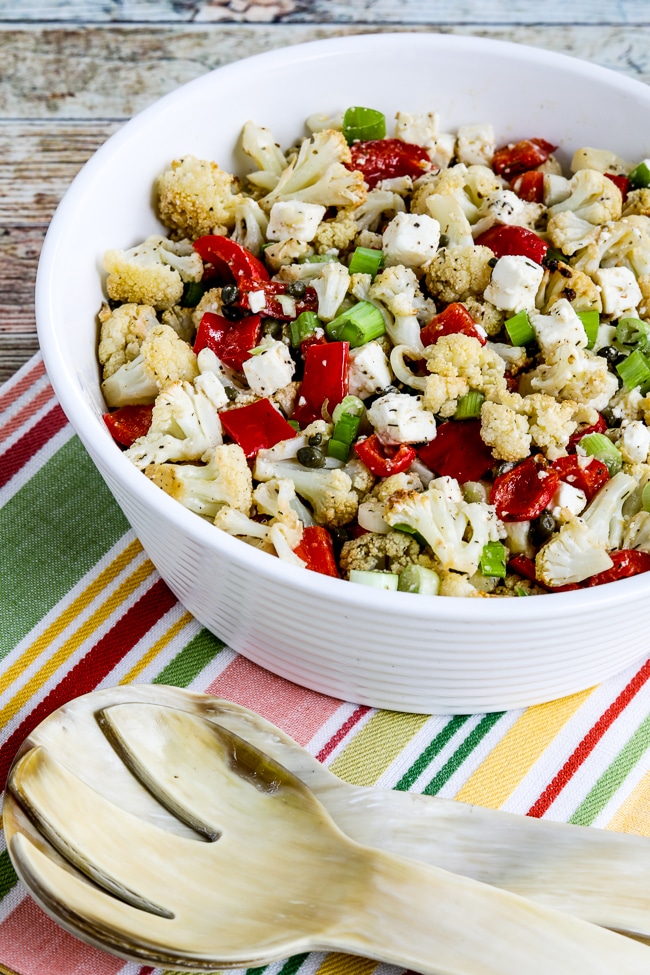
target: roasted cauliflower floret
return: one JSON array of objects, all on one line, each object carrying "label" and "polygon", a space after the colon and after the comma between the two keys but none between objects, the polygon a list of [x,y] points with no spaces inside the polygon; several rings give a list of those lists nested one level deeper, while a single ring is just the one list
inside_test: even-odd
[{"label": "roasted cauliflower floret", "polygon": [[220,444],[209,453],[207,463],[200,466],[192,464],[152,464],[145,469],[146,475],[165,492],[195,513],[213,519],[224,504],[249,515],[252,505],[252,478],[244,452],[237,444]]},{"label": "roasted cauliflower floret", "polygon": [[549,218],[547,225],[547,234],[552,244],[566,255],[572,255],[596,240],[599,232],[599,227],[580,217],[570,209],[555,214]]},{"label": "roasted cauliflower floret", "polygon": [[112,407],[153,402],[160,391],[176,381],[192,381],[198,374],[197,357],[188,344],[181,339],[171,327],[162,323],[158,323],[149,329],[142,343],[140,354],[133,360],[125,363],[102,383],[102,391],[108,405]]},{"label": "roasted cauliflower floret", "polygon": [[612,566],[612,561],[603,544],[599,542],[583,519],[574,516],[542,545],[535,558],[536,577],[544,584],[550,586],[561,586],[582,581],[599,572],[604,571]]},{"label": "roasted cauliflower floret", "polygon": [[538,302],[543,312],[547,314],[553,305],[561,299],[566,299],[576,311],[584,311],[591,310],[602,312],[602,300],[600,290],[591,277],[585,273],[562,262],[558,262],[557,267],[548,273],[538,296]]},{"label": "roasted cauliflower floret", "polygon": [[576,172],[569,184],[569,196],[564,200],[549,207],[550,217],[567,210],[571,210],[580,218],[592,224],[602,224],[608,221],[620,219],[622,210],[622,196],[619,188],[603,174],[591,169],[583,169]]},{"label": "roasted cauliflower floret", "polygon": [[525,392],[539,392],[561,400],[571,400],[597,410],[604,409],[618,388],[618,380],[608,369],[606,360],[585,350],[565,344],[559,346],[549,355],[544,363],[522,377],[520,391]]},{"label": "roasted cauliflower floret", "polygon": [[328,527],[339,527],[352,521],[358,510],[358,496],[353,487],[351,477],[341,469],[317,469],[307,468],[293,460],[272,461],[262,457],[258,453],[253,474],[257,481],[267,481],[273,478],[288,478],[293,481],[296,493],[312,506],[315,522]]},{"label": "roasted cauliflower floret", "polygon": [[393,318],[391,325],[386,328],[393,345],[404,345],[419,350],[423,348],[420,336],[421,321],[428,321],[435,313],[435,305],[422,294],[416,274],[410,267],[399,264],[388,267],[376,276],[368,291],[368,297],[382,303],[388,310]]},{"label": "roasted cauliflower floret", "polygon": [[119,306],[112,311],[105,303],[99,313],[101,326],[98,353],[99,362],[103,367],[103,379],[109,378],[123,365],[139,356],[142,343],[148,330],[159,323],[154,310],[150,305],[141,305],[133,303],[128,303]]},{"label": "roasted cauliflower floret", "polygon": [[481,438],[487,445],[491,447],[493,456],[497,459],[513,462],[526,458],[530,452],[532,442],[527,417],[500,403],[487,401],[482,404],[481,411]]},{"label": "roasted cauliflower floret", "polygon": [[104,254],[103,265],[107,273],[106,287],[109,297],[115,301],[149,305],[158,310],[170,308],[179,301],[183,293],[184,281],[200,281],[203,271],[202,261],[187,239],[175,242],[153,234],[142,243],[128,250],[110,249]]},{"label": "roasted cauliflower floret", "polygon": [[280,176],[273,189],[259,202],[263,208],[270,211],[274,203],[280,200],[293,200],[330,206],[359,205],[367,196],[367,187],[362,173],[346,168],[351,161],[350,149],[340,131],[330,129],[315,133],[311,138],[304,140],[298,153]]},{"label": "roasted cauliflower floret", "polygon": [[386,533],[368,532],[358,538],[345,542],[340,553],[340,565],[343,573],[348,577],[351,570],[400,572],[410,564],[417,564],[420,556],[420,545],[412,536],[404,532],[391,530]]},{"label": "roasted cauliflower floret", "polygon": [[176,238],[186,237],[192,240],[208,234],[225,234],[235,227],[237,207],[242,200],[235,177],[219,167],[216,163],[189,155],[172,162],[171,167],[160,175],[156,183],[157,207],[160,218]]},{"label": "roasted cauliflower floret", "polygon": [[622,213],[624,217],[632,215],[641,215],[650,217],[650,188],[642,188],[630,191],[623,205],[623,209]]},{"label": "roasted cauliflower floret", "polygon": [[470,297],[480,298],[490,282],[492,268],[489,262],[494,258],[493,252],[489,248],[482,246],[469,245],[441,248],[426,269],[426,283],[432,296],[446,304],[465,300]]},{"label": "roasted cauliflower floret", "polygon": [[452,416],[456,409],[458,400],[471,389],[483,392],[488,399],[498,400],[506,389],[505,372],[505,360],[495,352],[484,346],[475,338],[459,333],[441,337],[435,344],[426,348],[427,367],[430,373],[426,380],[423,401],[424,408],[444,417]]}]

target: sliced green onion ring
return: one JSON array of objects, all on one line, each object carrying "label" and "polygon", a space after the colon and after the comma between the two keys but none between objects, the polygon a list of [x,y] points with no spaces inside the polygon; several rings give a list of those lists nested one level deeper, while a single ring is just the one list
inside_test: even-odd
[{"label": "sliced green onion ring", "polygon": [[644,159],[633,169],[628,174],[628,178],[633,188],[646,188],[650,186],[650,159]]},{"label": "sliced green onion ring", "polygon": [[645,355],[650,349],[650,325],[646,322],[634,317],[621,318],[616,327],[615,339],[622,345],[638,347]]},{"label": "sliced green onion ring", "polygon": [[454,418],[459,420],[466,419],[475,419],[480,417],[482,404],[485,400],[485,396],[482,392],[475,390],[471,390],[459,399]]},{"label": "sliced green onion ring", "polygon": [[349,146],[356,141],[368,141],[386,138],[386,119],[383,113],[375,109],[358,106],[352,106],[347,109],[343,117],[342,132]]},{"label": "sliced green onion ring", "polygon": [[513,346],[523,346],[535,340],[536,336],[527,312],[524,309],[505,322],[505,328],[509,336]]},{"label": "sliced green onion ring", "polygon": [[577,314],[581,321],[587,338],[587,348],[592,349],[598,337],[598,331],[600,323],[600,315],[598,311],[594,310],[587,310],[583,311],[578,311]]},{"label": "sliced green onion ring", "polygon": [[438,595],[440,587],[440,578],[436,572],[423,566],[414,564],[410,564],[399,574],[398,590],[401,591],[421,594],[426,595]]},{"label": "sliced green onion ring", "polygon": [[484,545],[480,559],[480,571],[485,576],[501,578],[505,578],[506,574],[506,547],[500,542],[489,542]]},{"label": "sliced green onion ring", "polygon": [[611,477],[612,477],[621,470],[623,461],[622,455],[615,445],[604,434],[598,433],[593,433],[583,436],[579,442],[579,447],[583,449],[587,455],[592,456],[601,461],[607,466]]},{"label": "sliced green onion ring", "polygon": [[643,387],[646,383],[650,383],[650,366],[642,352],[638,349],[636,349],[615,367],[617,372],[627,389],[633,389],[639,386]]},{"label": "sliced green onion ring", "polygon": [[366,274],[370,274],[374,277],[378,272],[383,264],[384,256],[382,251],[377,249],[357,246],[351,258],[349,265],[349,270],[350,274],[362,273]]},{"label": "sliced green onion ring", "polygon": [[385,590],[397,590],[398,586],[399,578],[397,574],[383,571],[371,570],[361,570],[351,569],[349,575],[349,581],[359,583],[374,588]]},{"label": "sliced green onion ring", "polygon": [[369,301],[361,301],[334,319],[326,325],[326,333],[331,340],[349,342],[351,349],[363,345],[385,334],[385,322],[380,310]]}]

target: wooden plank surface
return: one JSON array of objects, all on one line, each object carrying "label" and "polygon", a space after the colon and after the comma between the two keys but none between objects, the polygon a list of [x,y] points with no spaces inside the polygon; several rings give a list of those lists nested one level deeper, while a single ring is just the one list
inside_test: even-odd
[{"label": "wooden plank surface", "polygon": [[[33,291],[38,256],[47,225],[61,196],[82,164],[125,120],[171,89],[223,64],[265,50],[337,34],[397,29],[400,9],[402,30],[419,17],[421,23],[411,29],[470,34],[509,40],[555,50],[596,62],[650,83],[650,3],[634,1],[607,4],[580,0],[573,5],[550,2],[535,7],[547,23],[534,26],[524,21],[532,15],[533,4],[514,0],[506,18],[504,4],[471,0],[431,3],[414,0],[357,0],[345,5],[328,0],[270,3],[247,4],[246,0],[233,0],[228,4],[171,0],[167,2],[124,2],[85,0],[73,3],[0,2],[0,381],[8,376],[36,350]],[[218,9],[248,16],[249,23],[208,22]],[[609,26],[576,23],[589,9],[608,19]],[[570,7],[574,22],[560,26],[553,20]],[[432,28],[434,13],[440,23],[453,15],[455,22]],[[485,20],[470,25],[463,17]],[[18,10],[23,21],[10,22]],[[263,20],[271,11],[276,23]]]}]

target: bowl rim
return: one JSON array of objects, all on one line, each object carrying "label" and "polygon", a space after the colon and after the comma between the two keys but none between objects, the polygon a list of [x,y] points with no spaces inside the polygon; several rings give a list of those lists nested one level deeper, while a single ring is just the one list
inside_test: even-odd
[{"label": "bowl rim", "polygon": [[[397,615],[432,622],[461,622],[469,613],[473,624],[544,620],[546,600],[440,597],[415,601],[410,593],[374,589],[301,569],[217,530],[207,532],[205,521],[162,492],[124,457],[87,401],[57,339],[52,302],[52,280],[59,255],[62,231],[69,220],[69,212],[80,205],[105,163],[140,135],[142,128],[156,125],[167,107],[218,81],[230,86],[244,73],[325,58],[342,51],[352,56],[355,50],[371,48],[381,51],[405,43],[429,49],[456,48],[466,53],[490,51],[516,61],[532,62],[550,69],[556,66],[582,77],[598,79],[613,87],[650,103],[650,88],[637,80],[570,55],[509,41],[458,34],[403,30],[329,37],[266,51],[218,67],[175,88],[135,114],[97,149],[72,181],[58,205],[47,232],[38,264],[35,292],[37,333],[50,383],[72,427],[101,470],[105,464],[130,494],[200,545],[227,556],[233,562],[265,579],[318,599],[319,595],[340,603],[342,609],[385,610],[387,594]],[[596,604],[613,609],[648,590],[643,574],[599,587],[552,594],[556,617],[569,617]],[[96,447],[104,441],[106,450]]]}]

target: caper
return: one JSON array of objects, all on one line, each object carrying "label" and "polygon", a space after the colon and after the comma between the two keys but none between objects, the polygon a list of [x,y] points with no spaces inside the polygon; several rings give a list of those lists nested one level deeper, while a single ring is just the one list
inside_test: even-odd
[{"label": "caper", "polygon": [[237,391],[234,387],[230,386],[225,386],[224,389],[226,395],[229,401],[235,401],[238,395]]},{"label": "caper", "polygon": [[233,321],[237,321],[244,317],[245,313],[242,309],[234,305],[223,305],[221,312],[222,316],[228,320]]},{"label": "caper", "polygon": [[548,510],[544,510],[535,521],[533,525],[533,532],[536,540],[540,543],[546,541],[557,529],[557,523],[554,517]]},{"label": "caper", "polygon": [[494,268],[498,262],[498,258],[496,256],[491,258],[490,258],[487,263],[489,267]]},{"label": "caper", "polygon": [[297,280],[288,284],[286,288],[286,294],[291,297],[295,298],[299,298],[303,297],[306,291],[306,285],[303,281]]},{"label": "caper", "polygon": [[277,339],[281,337],[282,331],[282,324],[278,319],[268,318],[264,320],[262,327],[262,335]]},{"label": "caper", "polygon": [[322,468],[325,464],[325,457],[322,451],[316,447],[310,446],[306,446],[299,449],[296,455],[299,462],[302,466],[309,468]]},{"label": "caper", "polygon": [[621,354],[620,351],[613,346],[605,346],[598,350],[597,355],[606,359],[610,363],[612,364],[616,362]]},{"label": "caper", "polygon": [[449,244],[449,237],[446,233],[441,233],[439,240],[439,248],[446,248]]},{"label": "caper", "polygon": [[621,426],[621,418],[615,415],[611,407],[607,407],[601,410],[601,415],[605,421],[608,428],[615,428]]},{"label": "caper", "polygon": [[317,432],[308,438],[308,442],[309,446],[316,447],[321,445],[323,438],[322,434]]},{"label": "caper", "polygon": [[223,305],[229,305],[235,302],[239,297],[239,288],[234,284],[229,284],[222,287],[221,300]]}]

